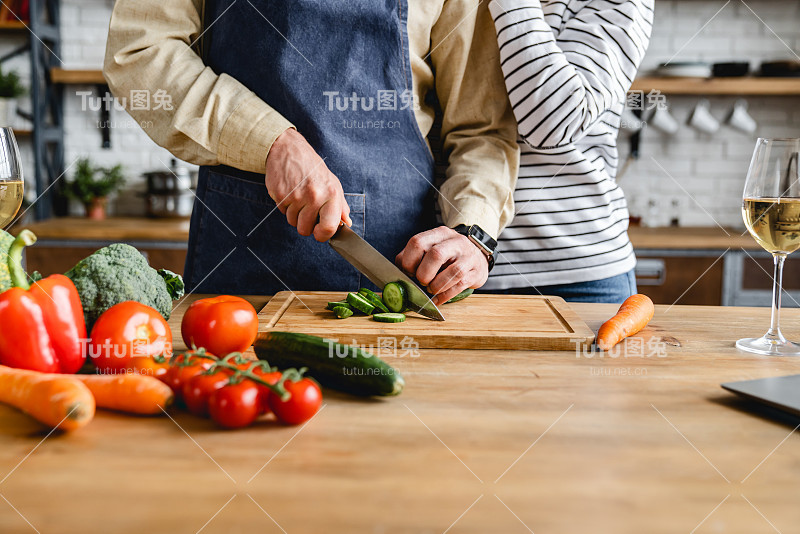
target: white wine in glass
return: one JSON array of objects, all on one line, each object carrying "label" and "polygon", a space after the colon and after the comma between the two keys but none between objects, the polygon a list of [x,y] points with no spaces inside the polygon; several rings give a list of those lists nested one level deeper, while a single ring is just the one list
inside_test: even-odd
[{"label": "white wine in glass", "polygon": [[18,146],[12,129],[8,127],[1,127],[0,132],[0,228],[6,228],[14,219],[22,205],[24,190],[24,181]]},{"label": "white wine in glass", "polygon": [[758,139],[744,188],[742,212],[745,225],[758,244],[774,256],[774,268],[771,324],[769,330],[759,338],[747,338],[738,340],[736,345],[739,349],[759,354],[781,356],[800,356],[800,345],[785,339],[779,327],[783,267],[786,257],[800,247],[800,139]]}]

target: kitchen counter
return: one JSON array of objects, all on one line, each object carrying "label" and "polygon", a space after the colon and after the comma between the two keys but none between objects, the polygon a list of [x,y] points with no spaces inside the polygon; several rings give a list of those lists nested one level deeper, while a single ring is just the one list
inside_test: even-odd
[{"label": "kitchen counter", "polygon": [[[607,533],[743,532],[789,531],[800,522],[797,421],[762,410],[763,418],[718,386],[723,382],[800,372],[800,359],[764,358],[735,351],[734,340],[745,335],[761,335],[769,320],[769,309],[659,306],[650,326],[625,344],[628,352],[614,358],[563,352],[422,350],[420,357],[389,359],[406,376],[406,390],[396,399],[358,399],[326,390],[323,410],[304,427],[282,427],[269,420],[242,431],[218,431],[211,422],[174,410],[169,417],[143,418],[100,412],[89,426],[70,434],[47,436],[30,418],[0,405],[0,532],[83,533],[93,531],[139,534],[143,532],[194,533],[268,532],[303,533],[435,533],[594,532]],[[613,305],[576,304],[572,307],[594,330],[617,308]],[[800,339],[800,310],[786,310],[783,317],[787,336]],[[169,321],[177,336],[184,302]],[[253,298],[259,309],[267,298]]]},{"label": "kitchen counter", "polygon": [[[100,222],[78,217],[68,217],[44,220],[27,226],[41,239],[54,240],[154,241],[187,242],[190,221],[182,219],[156,219],[129,217],[112,217]],[[760,248],[748,234],[738,229],[724,229],[717,227],[677,227],[649,228],[633,225],[628,231],[634,247],[638,249],[709,249],[744,248],[750,250],[760,250]]]},{"label": "kitchen counter", "polygon": [[[657,303],[748,305],[769,305],[771,292],[770,280],[761,274],[771,272],[770,259],[749,235],[740,230],[715,227],[694,228],[684,227],[648,228],[636,226],[630,228],[629,234],[638,257],[637,280],[641,289]],[[28,269],[44,273],[65,272],[77,262],[99,248],[115,242],[125,242],[134,246],[144,253],[152,265],[165,268],[182,274],[186,258],[189,227],[189,220],[112,217],[104,221],[94,221],[84,218],[68,217],[50,219],[32,224],[28,227],[39,237],[39,243],[26,251]],[[795,279],[794,264],[789,261],[785,278],[791,296],[786,303],[800,302],[800,294],[791,283]],[[703,284],[694,283],[702,278]]]},{"label": "kitchen counter", "polygon": [[102,221],[98,221],[82,217],[65,217],[61,218],[53,218],[33,223],[25,227],[35,233],[40,240],[93,240],[113,242],[118,241],[153,241],[184,242],[188,241],[189,227],[189,219],[159,219],[139,217],[111,217]]},{"label": "kitchen counter", "polygon": [[718,250],[733,249],[762,250],[749,233],[742,229],[723,228],[719,227],[672,227],[650,228],[638,226],[631,226],[628,233],[634,249],[685,250]]}]

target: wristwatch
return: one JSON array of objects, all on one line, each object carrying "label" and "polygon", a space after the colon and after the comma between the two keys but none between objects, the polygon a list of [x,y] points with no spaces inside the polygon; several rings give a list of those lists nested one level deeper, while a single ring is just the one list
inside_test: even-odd
[{"label": "wristwatch", "polygon": [[497,246],[497,241],[484,231],[477,225],[468,226],[464,224],[459,224],[452,229],[469,238],[487,258],[489,272],[495,264],[495,253]]}]

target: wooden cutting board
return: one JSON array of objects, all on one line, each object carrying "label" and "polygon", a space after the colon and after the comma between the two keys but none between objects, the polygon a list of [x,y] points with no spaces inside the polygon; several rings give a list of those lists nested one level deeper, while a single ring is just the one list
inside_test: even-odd
[{"label": "wooden cutting board", "polygon": [[525,350],[573,350],[591,345],[595,335],[562,298],[545,296],[487,295],[473,295],[461,301],[439,307],[447,321],[435,321],[410,312],[404,323],[379,323],[364,315],[339,320],[332,312],[325,309],[327,302],[344,300],[347,293],[331,292],[293,292],[285,291],[275,295],[260,313],[260,331],[276,330],[302,333],[320,336],[346,343],[372,347],[385,347],[394,343],[397,347],[440,348]]}]

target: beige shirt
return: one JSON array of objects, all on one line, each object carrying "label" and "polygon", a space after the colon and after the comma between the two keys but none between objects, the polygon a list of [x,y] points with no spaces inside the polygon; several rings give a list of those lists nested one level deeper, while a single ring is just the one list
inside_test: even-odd
[{"label": "beige shirt", "polygon": [[[415,116],[424,135],[429,134],[435,111],[425,105],[424,95],[435,89],[444,112],[442,132],[445,153],[449,153],[449,163],[439,202],[445,225],[477,224],[496,238],[514,216],[513,196],[519,160],[514,117],[509,103],[500,66],[494,26],[485,1],[479,0],[409,0],[408,28],[414,94],[420,106]],[[111,20],[103,74],[115,95],[126,98],[132,90],[162,90],[171,97],[172,109],[131,110],[129,97],[126,108],[138,122],[151,125],[144,130],[154,141],[182,159],[198,165],[227,165],[247,171],[264,173],[267,154],[274,140],[292,124],[242,84],[226,74],[219,75],[206,66],[196,51],[202,32],[203,0],[117,0]]]}]

